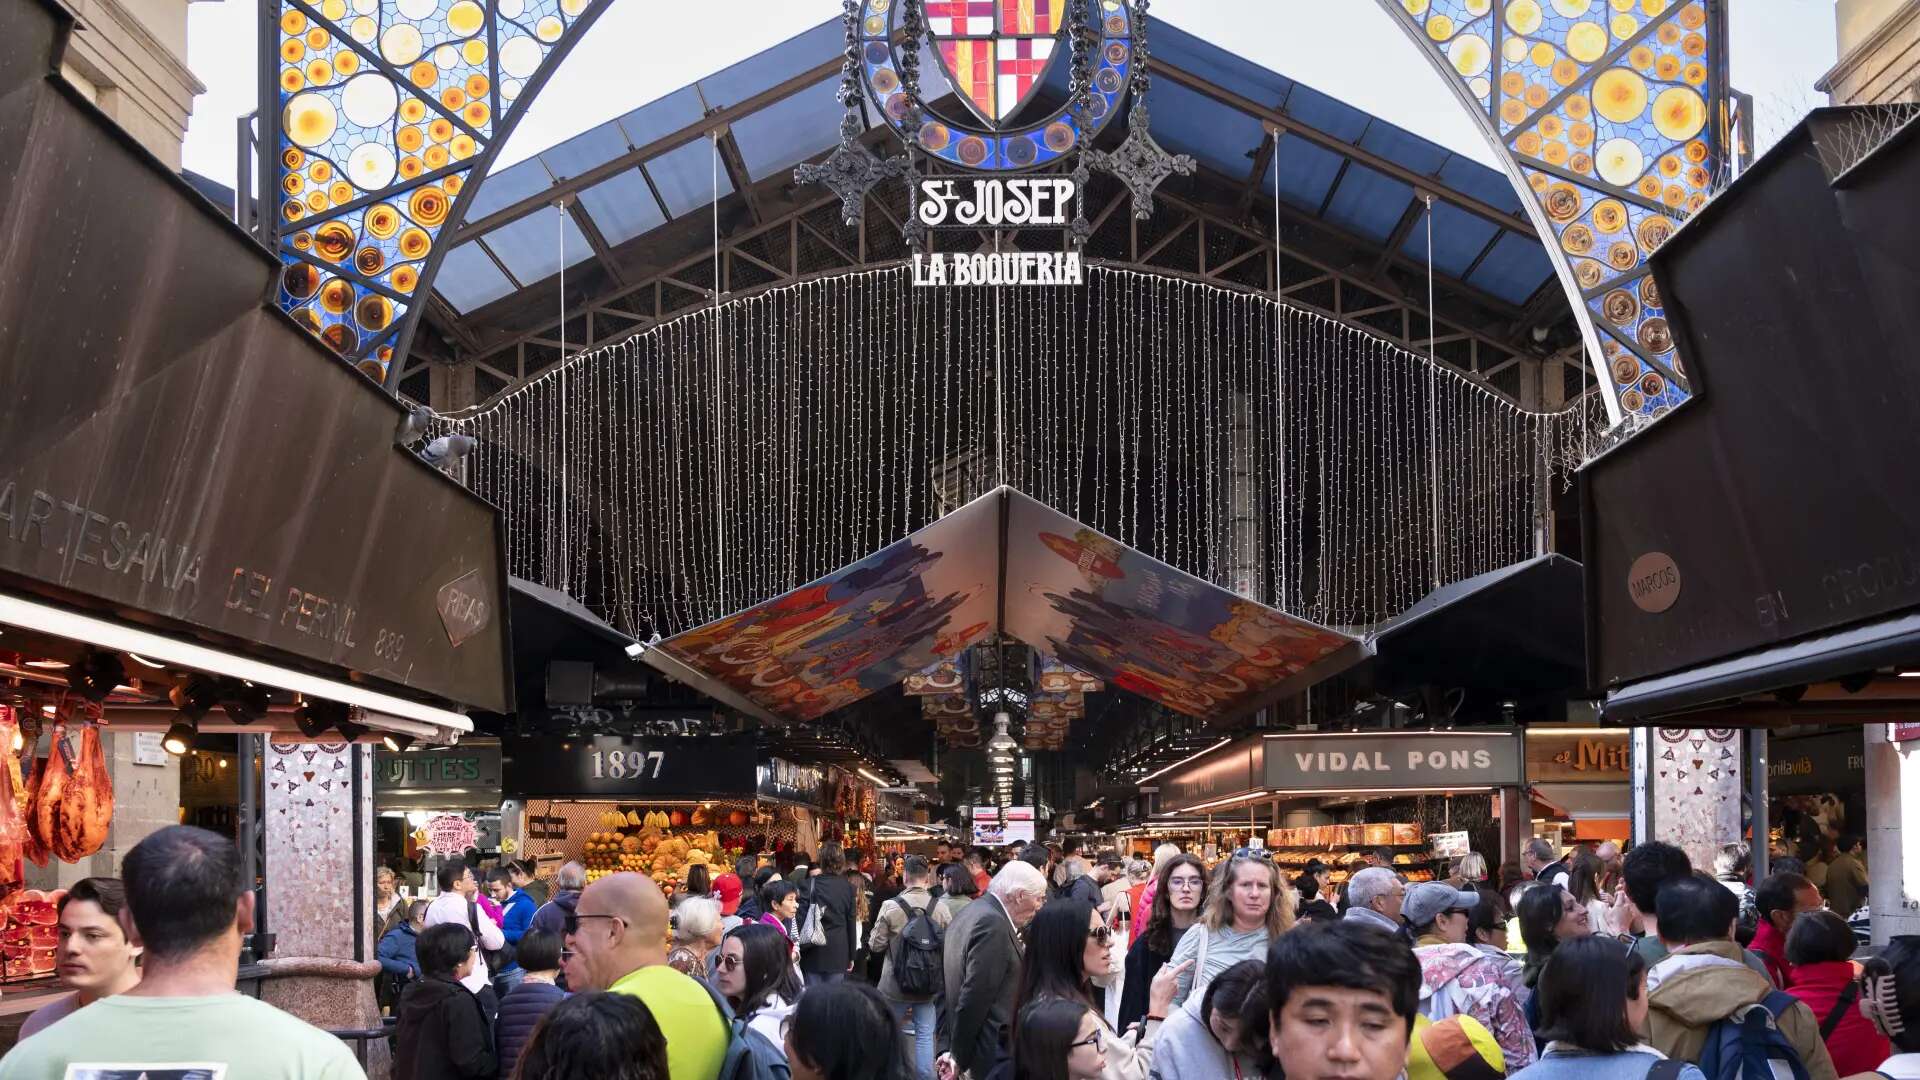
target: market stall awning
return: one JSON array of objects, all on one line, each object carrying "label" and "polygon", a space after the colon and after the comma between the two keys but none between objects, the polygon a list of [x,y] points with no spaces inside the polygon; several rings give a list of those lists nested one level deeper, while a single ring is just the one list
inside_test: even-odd
[{"label": "market stall awning", "polygon": [[[1666,717],[1719,705],[1730,707],[1744,697],[1852,677],[1886,667],[1920,670],[1920,613],[1913,613],[1795,641],[1668,675],[1628,684],[1608,693],[1603,713],[1607,721],[1626,724]],[[1894,720],[1896,711],[1908,713],[1920,702],[1920,685],[1914,685],[1908,698],[1891,698],[1878,694],[1839,699],[1861,722]],[[1704,713],[1698,726],[1742,726],[1736,718],[1710,725]],[[1879,680],[1899,690],[1906,683],[1920,684],[1920,679]],[[1835,710],[1829,701],[1821,705],[1830,720]]]},{"label": "market stall awning", "polygon": [[[270,684],[457,731],[467,726],[453,708],[511,709],[502,527],[497,510],[395,442],[405,409],[267,301],[282,270],[275,258],[57,76],[64,18],[25,4],[0,47],[0,249],[12,254],[0,282],[0,587],[11,599],[9,622],[71,639],[88,618],[150,636],[149,647],[180,653],[178,664],[246,680],[281,671]],[[357,317],[380,323],[387,310],[368,303]]]},{"label": "market stall awning", "polygon": [[651,664],[715,693],[750,700],[759,712],[794,720],[813,719],[865,697],[1001,631],[1090,675],[1186,714],[1213,718],[1244,714],[1353,665],[1364,653],[1359,641],[1231,593],[1123,545],[1010,488],[1002,487],[880,551],[806,586],[667,640],[645,654]]},{"label": "market stall awning", "polygon": [[1387,692],[1431,685],[1480,689],[1512,696],[1575,695],[1586,687],[1581,563],[1550,553],[1435,589],[1372,637],[1374,684]]}]

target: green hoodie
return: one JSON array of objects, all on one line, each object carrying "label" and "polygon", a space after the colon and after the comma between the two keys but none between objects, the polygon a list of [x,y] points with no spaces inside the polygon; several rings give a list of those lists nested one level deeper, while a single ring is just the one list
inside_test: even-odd
[{"label": "green hoodie", "polygon": [[[1704,1048],[1709,1027],[1743,1006],[1761,1001],[1774,989],[1768,979],[1745,965],[1742,949],[1730,940],[1694,944],[1676,950],[1649,973],[1648,1043],[1669,1057],[1697,1063]],[[1837,1073],[1821,1037],[1817,1020],[1805,1004],[1797,1001],[1778,1019],[1781,1031],[1798,1052],[1811,1080],[1837,1080]]]}]

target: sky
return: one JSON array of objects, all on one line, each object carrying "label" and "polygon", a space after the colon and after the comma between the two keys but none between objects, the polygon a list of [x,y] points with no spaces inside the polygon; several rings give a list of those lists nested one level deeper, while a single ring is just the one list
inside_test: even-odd
[{"label": "sky", "polygon": [[[838,0],[715,0],[685,5],[656,0],[616,0],[568,57],[516,130],[495,166],[499,169],[839,15]],[[1492,154],[1467,115],[1414,45],[1373,0],[1156,0],[1152,15],[1465,155],[1493,164]],[[1730,0],[1732,73],[1734,86],[1754,96],[1763,147],[1820,99],[1812,86],[1835,62],[1834,0]],[[255,0],[200,0],[189,8],[189,66],[208,89],[196,102],[183,154],[185,167],[230,185],[235,172],[235,118],[255,109],[254,55]],[[736,13],[714,34],[712,12],[722,1]]]}]

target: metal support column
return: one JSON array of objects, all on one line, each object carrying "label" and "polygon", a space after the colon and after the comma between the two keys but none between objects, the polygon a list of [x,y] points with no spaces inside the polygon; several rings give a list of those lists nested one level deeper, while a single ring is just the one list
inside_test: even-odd
[{"label": "metal support column", "polygon": [[1758,882],[1770,874],[1769,818],[1767,797],[1768,783],[1768,731],[1762,727],[1747,731],[1747,798],[1751,815],[1751,868],[1754,881]]}]

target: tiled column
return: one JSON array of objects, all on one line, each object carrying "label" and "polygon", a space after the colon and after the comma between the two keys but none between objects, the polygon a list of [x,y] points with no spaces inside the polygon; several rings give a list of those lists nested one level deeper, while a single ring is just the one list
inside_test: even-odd
[{"label": "tiled column", "polygon": [[1696,868],[1710,870],[1719,848],[1742,839],[1742,798],[1745,769],[1739,730],[1658,729],[1650,733],[1647,768],[1652,815],[1651,839],[1673,844],[1685,850]]},{"label": "tiled column", "polygon": [[[380,1024],[372,980],[379,972],[366,922],[371,919],[372,801],[371,754],[342,743],[268,743],[263,757],[266,925],[275,938],[271,957],[263,962],[270,974],[262,985],[262,999],[327,1030],[376,1028]],[[370,1075],[385,1075],[385,1043],[370,1044]]]}]

